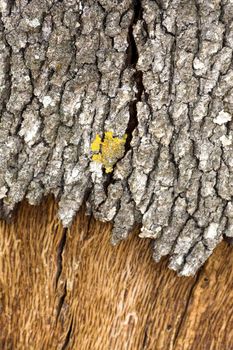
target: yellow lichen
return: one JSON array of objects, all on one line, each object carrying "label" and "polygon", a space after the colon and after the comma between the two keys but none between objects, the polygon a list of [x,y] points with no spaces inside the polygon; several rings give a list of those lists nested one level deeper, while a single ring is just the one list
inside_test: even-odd
[{"label": "yellow lichen", "polygon": [[122,138],[115,137],[113,136],[113,132],[109,131],[105,132],[103,140],[102,141],[101,137],[97,134],[91,145],[91,151],[96,153],[92,155],[92,160],[100,163],[104,166],[106,173],[109,173],[113,171],[113,167],[117,160],[121,158],[124,154],[124,150],[127,137],[126,133]]},{"label": "yellow lichen", "polygon": [[102,140],[101,142],[101,138],[97,133],[95,140],[92,142],[91,147],[92,152],[98,152],[100,151],[100,147]]}]

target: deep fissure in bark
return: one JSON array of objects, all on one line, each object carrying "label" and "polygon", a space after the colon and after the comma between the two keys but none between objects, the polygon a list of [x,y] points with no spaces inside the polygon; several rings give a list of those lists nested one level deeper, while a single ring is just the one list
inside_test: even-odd
[{"label": "deep fissure in bark", "polygon": [[[133,82],[136,86],[138,92],[136,93],[135,100],[129,103],[129,120],[128,125],[126,129],[127,139],[125,147],[126,153],[130,148],[133,135],[133,131],[135,130],[138,125],[137,114],[137,110],[136,106],[138,101],[140,101],[143,88],[142,77],[142,73],[137,71],[132,75]],[[138,53],[133,33],[133,25],[136,25],[140,17],[141,13],[141,4],[139,0],[133,0],[134,7],[133,5],[134,14],[132,19],[132,23],[129,27],[128,36],[127,62],[127,65],[135,68],[138,60]]]}]

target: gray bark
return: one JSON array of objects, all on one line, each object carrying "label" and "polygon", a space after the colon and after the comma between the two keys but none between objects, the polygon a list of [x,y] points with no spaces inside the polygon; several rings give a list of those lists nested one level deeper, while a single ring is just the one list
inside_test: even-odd
[{"label": "gray bark", "polygon": [[[82,203],[86,203],[87,212],[100,220],[113,222],[112,240],[114,244],[126,237],[136,222],[141,224],[140,237],[153,239],[153,256],[157,262],[164,255],[170,255],[170,267],[183,275],[193,275],[224,236],[233,237],[233,145],[232,141],[233,83],[232,51],[233,43],[233,2],[229,0],[134,0],[69,0],[65,1],[47,0],[1,0],[0,43],[0,179],[1,217],[8,217],[19,201],[26,197],[31,204],[38,204],[44,195],[53,193],[59,202],[59,215],[64,225],[69,226]],[[109,158],[114,170],[107,172],[104,164],[94,160],[91,145],[98,134],[104,143],[106,131],[121,139],[127,134],[125,148]]]}]

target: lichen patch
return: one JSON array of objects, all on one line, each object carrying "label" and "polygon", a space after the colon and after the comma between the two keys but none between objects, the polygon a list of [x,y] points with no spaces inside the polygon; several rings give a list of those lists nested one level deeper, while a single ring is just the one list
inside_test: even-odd
[{"label": "lichen patch", "polygon": [[123,157],[124,153],[127,136],[126,134],[121,138],[113,136],[113,132],[112,131],[108,131],[104,133],[104,137],[102,141],[101,137],[97,134],[91,145],[91,149],[94,154],[92,156],[92,160],[96,162],[101,163],[105,169],[106,173],[110,173],[113,171],[113,167],[119,159]]}]

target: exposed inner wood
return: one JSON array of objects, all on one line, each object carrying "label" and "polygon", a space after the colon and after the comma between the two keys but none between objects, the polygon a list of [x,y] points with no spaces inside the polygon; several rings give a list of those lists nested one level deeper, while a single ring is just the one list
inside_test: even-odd
[{"label": "exposed inner wood", "polygon": [[208,261],[195,277],[178,277],[176,273],[166,268],[167,260],[155,264],[152,258],[150,249],[151,241],[138,238],[136,230],[126,241],[115,247],[109,244],[111,225],[98,222],[91,217],[86,217],[83,209],[78,215],[70,229],[64,229],[57,217],[57,207],[52,200],[46,200],[37,208],[24,203],[20,207],[11,223],[0,222],[0,350],[74,350],[188,350],[222,350],[233,348],[233,317],[232,309],[233,287],[233,271],[232,267],[233,251],[231,247],[222,242]]}]

